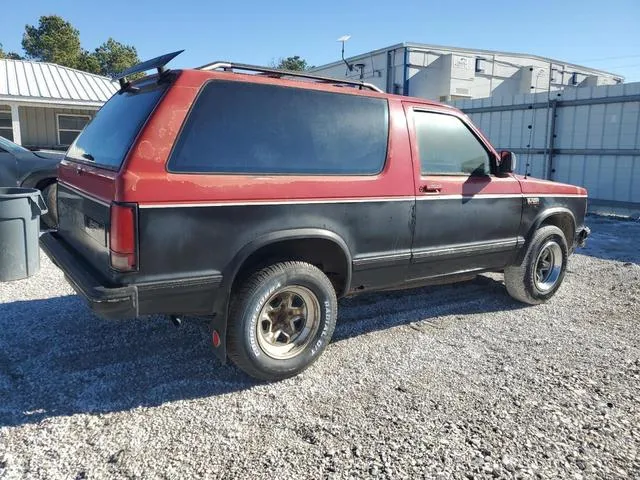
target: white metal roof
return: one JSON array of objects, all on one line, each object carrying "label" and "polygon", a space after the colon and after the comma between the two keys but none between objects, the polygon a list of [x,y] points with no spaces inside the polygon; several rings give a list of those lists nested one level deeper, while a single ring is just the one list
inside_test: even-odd
[{"label": "white metal roof", "polygon": [[111,97],[118,89],[117,83],[113,82],[108,78],[92,74],[50,63],[20,60],[0,59],[0,101],[5,100],[21,102],[70,105],[99,107]]}]

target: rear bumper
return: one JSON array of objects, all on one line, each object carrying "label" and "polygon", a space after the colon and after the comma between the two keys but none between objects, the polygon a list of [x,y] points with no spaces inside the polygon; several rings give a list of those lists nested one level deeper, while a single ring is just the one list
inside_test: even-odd
[{"label": "rear bumper", "polygon": [[40,246],[54,263],[63,271],[67,280],[77,293],[85,299],[94,313],[105,319],[115,319],[134,318],[141,315],[158,314],[182,314],[205,315],[213,313],[215,295],[222,280],[221,275],[128,285],[111,285],[107,282],[63,240],[54,232],[43,234],[40,239]]},{"label": "rear bumper", "polygon": [[40,246],[54,263],[63,271],[67,280],[77,293],[87,301],[93,312],[102,317],[110,319],[123,318],[133,318],[138,316],[138,289],[134,286],[126,286],[116,287],[104,285],[93,272],[93,268],[81,259],[54,233],[46,233],[40,237]]}]

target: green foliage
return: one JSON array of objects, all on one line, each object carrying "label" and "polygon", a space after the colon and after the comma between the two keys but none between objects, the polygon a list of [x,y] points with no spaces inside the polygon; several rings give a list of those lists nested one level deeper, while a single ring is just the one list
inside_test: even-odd
[{"label": "green foliage", "polygon": [[26,25],[22,41],[22,46],[28,58],[42,61],[55,63],[74,68],[78,65],[79,59],[82,53],[80,42],[79,31],[62,18],[56,15],[49,16],[40,16],[38,28],[32,25]]},{"label": "green foliage", "polygon": [[100,67],[100,63],[93,53],[91,53],[83,49],[76,61],[74,68],[87,72],[97,74],[102,74]]},{"label": "green foliage", "polygon": [[107,76],[112,76],[138,63],[139,59],[135,47],[118,42],[110,37],[106,42],[99,46],[92,55],[97,61],[100,73]]},{"label": "green foliage", "polygon": [[4,59],[21,60],[22,58],[20,55],[14,52],[5,52],[1,43],[0,44],[0,59]]},{"label": "green foliage", "polygon": [[[28,58],[40,61],[50,62],[96,74],[112,76],[140,62],[135,47],[123,44],[111,38],[97,48],[92,53],[81,47],[79,31],[58,15],[40,16],[38,26],[26,25],[22,41],[22,46]],[[21,58],[16,53],[4,53],[0,44],[0,58]]]},{"label": "green foliage", "polygon": [[311,68],[304,59],[297,55],[284,58],[280,58],[277,64],[274,66],[279,69],[293,71],[303,71],[307,70]]}]

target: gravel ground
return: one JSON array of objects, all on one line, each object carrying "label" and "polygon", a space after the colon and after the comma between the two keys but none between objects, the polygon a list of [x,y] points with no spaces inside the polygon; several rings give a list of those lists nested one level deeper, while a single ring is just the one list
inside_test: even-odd
[{"label": "gravel ground", "polygon": [[111,323],[93,317],[65,283],[60,272],[45,258],[40,273],[30,280],[0,285],[0,472],[1,478],[317,478],[321,477],[440,478],[458,477],[525,478],[640,478],[640,412],[640,282],[639,223],[589,217],[594,236],[589,248],[572,257],[564,286],[549,304],[526,308],[507,297],[500,275],[489,275],[461,284],[362,296],[342,301],[335,340],[317,363],[299,377],[275,384],[260,384],[214,359],[205,331],[194,321],[177,330],[164,318]]}]

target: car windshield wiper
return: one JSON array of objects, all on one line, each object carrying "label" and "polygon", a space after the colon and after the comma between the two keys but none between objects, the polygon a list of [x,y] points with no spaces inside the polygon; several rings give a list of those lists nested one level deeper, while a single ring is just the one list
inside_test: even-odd
[{"label": "car windshield wiper", "polygon": [[85,159],[91,161],[95,161],[95,158],[89,153],[84,153],[80,156]]}]

